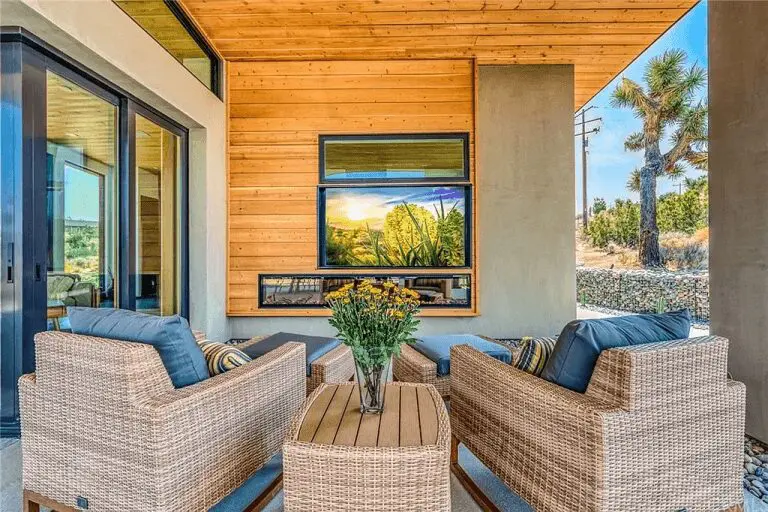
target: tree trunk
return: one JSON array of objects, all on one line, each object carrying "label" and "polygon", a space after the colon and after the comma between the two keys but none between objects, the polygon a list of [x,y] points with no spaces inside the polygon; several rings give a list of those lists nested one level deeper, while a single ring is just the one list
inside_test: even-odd
[{"label": "tree trunk", "polygon": [[639,244],[639,260],[642,266],[648,268],[654,268],[662,266],[659,244],[659,232],[657,224],[657,206],[656,187],[657,177],[662,169],[663,159],[657,144],[656,147],[647,147],[645,153],[645,163],[640,172],[640,221]]}]

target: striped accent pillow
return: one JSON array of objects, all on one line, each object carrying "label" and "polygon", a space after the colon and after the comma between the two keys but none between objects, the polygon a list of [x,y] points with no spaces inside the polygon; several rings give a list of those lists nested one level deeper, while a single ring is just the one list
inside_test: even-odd
[{"label": "striped accent pillow", "polygon": [[210,376],[217,375],[238,367],[252,361],[252,358],[232,345],[216,342],[198,338],[197,342],[204,354]]},{"label": "striped accent pillow", "polygon": [[540,375],[554,349],[557,339],[548,337],[538,338],[529,338],[522,339],[519,356],[514,365],[519,369],[536,376]]}]

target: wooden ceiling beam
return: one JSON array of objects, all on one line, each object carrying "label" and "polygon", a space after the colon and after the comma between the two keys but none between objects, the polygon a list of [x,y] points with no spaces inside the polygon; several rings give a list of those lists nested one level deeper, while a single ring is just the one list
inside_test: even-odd
[{"label": "wooden ceiling beam", "polygon": [[638,9],[547,10],[473,11],[400,11],[369,13],[348,11],[336,13],[284,13],[272,15],[252,14],[244,14],[238,10],[225,14],[209,15],[205,9],[196,10],[192,7],[191,13],[214,41],[217,39],[216,31],[235,25],[243,27],[339,26],[356,25],[405,25],[410,26],[444,24],[498,24],[521,23],[594,23],[667,22],[671,24],[685,13],[688,9]]},{"label": "wooden ceiling beam", "polygon": [[[183,0],[190,10],[204,10],[211,14],[229,14],[236,10],[240,13],[247,14],[320,13],[337,14],[347,12],[450,11],[484,11],[489,12],[507,10],[557,10],[640,9],[686,9],[690,7],[690,2],[685,0],[387,0],[374,2],[369,0],[312,0]],[[148,12],[154,12],[153,6],[148,6]]]},{"label": "wooden ceiling beam", "polygon": [[[333,61],[344,61],[361,70],[376,60],[475,59],[478,64],[575,64],[575,100],[578,107],[596,93],[696,4],[697,0],[302,0],[182,0],[184,7],[223,57],[231,61],[268,61],[287,70],[279,75],[291,76],[312,75],[318,71],[332,75]],[[258,97],[238,94],[237,84],[257,84],[260,72],[249,72],[251,78],[234,79],[233,102],[269,101],[269,93]],[[293,93],[307,99],[320,92],[311,88],[310,80],[292,82],[306,85],[308,89],[299,89]],[[357,102],[353,90],[343,93],[350,103]],[[156,14],[155,7],[146,5],[146,15]],[[273,74],[271,86],[279,87],[280,81]],[[408,84],[408,90],[419,91],[418,87]]]}]

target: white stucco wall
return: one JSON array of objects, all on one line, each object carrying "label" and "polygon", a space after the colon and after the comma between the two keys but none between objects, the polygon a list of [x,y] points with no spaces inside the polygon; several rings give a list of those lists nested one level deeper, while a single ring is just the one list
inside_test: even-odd
[{"label": "white stucco wall", "polygon": [[228,321],[225,315],[226,177],[226,106],[221,101],[110,0],[71,1],[53,0],[0,0],[0,25],[21,26],[80,63],[190,129],[190,286],[191,324],[220,339],[229,337]]},{"label": "white stucco wall", "polygon": [[[423,318],[419,333],[477,333],[502,337],[557,334],[576,313],[575,280],[575,243],[573,225],[575,202],[573,118],[573,66],[481,66],[479,72],[479,96],[476,144],[478,157],[477,198],[476,205],[479,273],[480,317]],[[280,331],[334,334],[324,318],[231,318],[232,337],[249,337],[255,334]]]}]

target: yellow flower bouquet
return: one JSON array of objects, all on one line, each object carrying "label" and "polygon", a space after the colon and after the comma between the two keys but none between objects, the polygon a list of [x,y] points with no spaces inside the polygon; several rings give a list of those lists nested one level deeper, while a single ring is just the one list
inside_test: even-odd
[{"label": "yellow flower bouquet", "polygon": [[377,285],[371,278],[343,286],[338,290],[328,293],[325,298],[332,312],[329,322],[338,332],[337,337],[351,349],[356,365],[356,373],[360,394],[361,412],[380,413],[383,409],[383,394],[393,356],[399,355],[402,344],[415,342],[413,335],[420,321],[416,318],[419,308],[419,294],[413,291],[389,281]]}]

